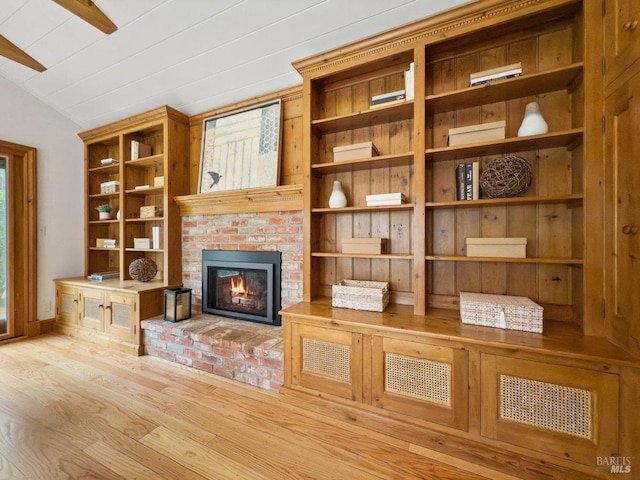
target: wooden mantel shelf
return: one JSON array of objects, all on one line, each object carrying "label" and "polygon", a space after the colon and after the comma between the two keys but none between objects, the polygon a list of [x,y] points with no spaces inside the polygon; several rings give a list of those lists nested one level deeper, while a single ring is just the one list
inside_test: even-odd
[{"label": "wooden mantel shelf", "polygon": [[273,187],[249,189],[181,196],[175,196],[175,202],[179,205],[181,216],[228,214],[233,213],[255,213],[298,210],[302,210],[302,184]]}]

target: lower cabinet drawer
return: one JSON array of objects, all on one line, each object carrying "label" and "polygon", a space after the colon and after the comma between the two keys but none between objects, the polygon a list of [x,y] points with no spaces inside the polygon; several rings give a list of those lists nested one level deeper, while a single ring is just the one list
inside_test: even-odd
[{"label": "lower cabinet drawer", "polygon": [[594,465],[598,457],[608,457],[618,453],[618,399],[619,375],[604,372],[516,359],[483,353],[481,363],[482,372],[481,383],[481,430],[483,436],[535,450],[587,465]]}]

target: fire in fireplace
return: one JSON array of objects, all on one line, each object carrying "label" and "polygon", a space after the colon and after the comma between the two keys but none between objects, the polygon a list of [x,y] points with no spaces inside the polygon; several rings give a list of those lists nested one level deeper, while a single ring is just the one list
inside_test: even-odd
[{"label": "fire in fireplace", "polygon": [[203,250],[202,254],[203,290],[202,312],[279,326],[282,322],[279,313],[281,303],[280,289],[281,277],[281,252],[272,252]]}]

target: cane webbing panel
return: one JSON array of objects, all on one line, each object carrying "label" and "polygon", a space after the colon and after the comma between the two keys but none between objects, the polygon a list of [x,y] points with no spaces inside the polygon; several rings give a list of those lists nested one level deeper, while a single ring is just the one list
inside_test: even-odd
[{"label": "cane webbing panel", "polygon": [[307,338],[303,338],[303,363],[302,367],[304,371],[329,377],[346,382],[350,382],[350,346],[344,345]]},{"label": "cane webbing panel", "polygon": [[389,353],[385,353],[385,391],[449,406],[451,405],[451,364],[439,362]]},{"label": "cane webbing panel", "polygon": [[500,418],[552,431],[587,439],[592,439],[592,404],[591,391],[504,375],[500,375]]},{"label": "cane webbing panel", "polygon": [[100,309],[102,305],[100,300],[88,297],[85,296],[84,301],[84,317],[91,319],[101,319],[101,313]]},{"label": "cane webbing panel", "polygon": [[74,313],[75,303],[75,295],[62,293],[61,296],[61,313]]},{"label": "cane webbing panel", "polygon": [[128,305],[113,303],[112,306],[112,319],[111,323],[114,325],[125,328],[129,328],[131,325],[131,310]]}]

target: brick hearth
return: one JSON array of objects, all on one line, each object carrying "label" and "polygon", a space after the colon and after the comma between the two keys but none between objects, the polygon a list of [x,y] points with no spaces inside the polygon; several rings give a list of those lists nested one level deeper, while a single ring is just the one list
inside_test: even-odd
[{"label": "brick hearth", "polygon": [[233,320],[215,315],[195,314],[191,319],[175,323],[165,321],[161,318],[155,318],[142,321],[145,354],[154,356],[210,373],[276,392],[283,383],[283,351],[282,328],[238,320]]},{"label": "brick hearth", "polygon": [[[189,320],[176,323],[167,322],[157,317],[142,322],[145,353],[201,370],[269,390],[277,391],[283,382],[283,345],[281,328],[217,316],[197,313]],[[184,286],[192,289],[194,306],[202,305],[202,249],[220,250],[282,251],[282,267],[281,300],[283,309],[302,300],[302,215],[300,210],[271,212],[186,216],[182,218],[182,265]]]}]

